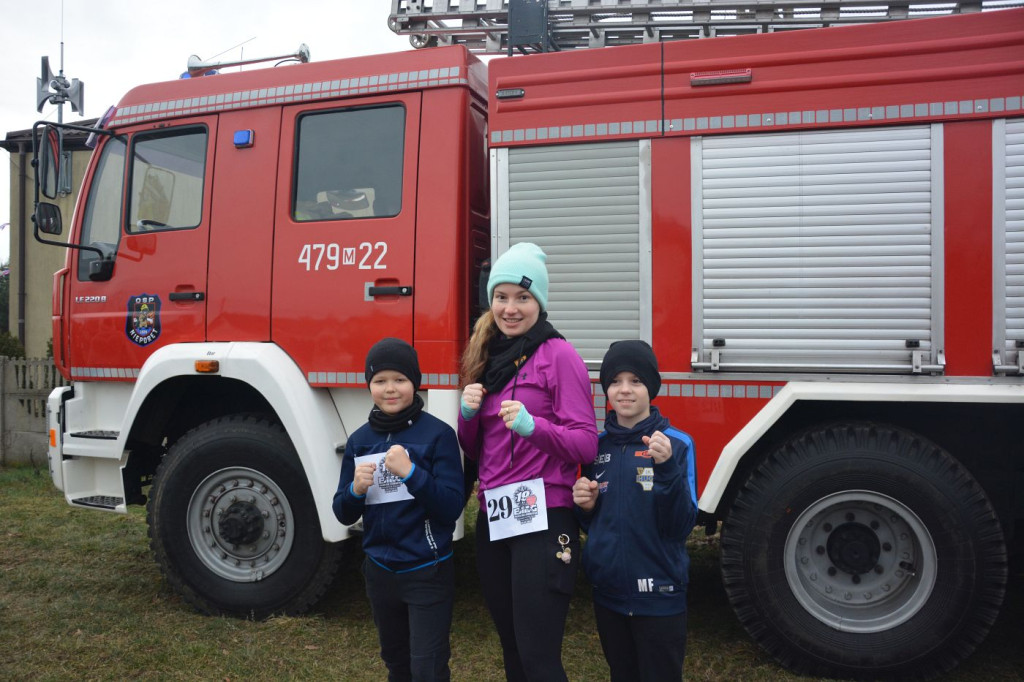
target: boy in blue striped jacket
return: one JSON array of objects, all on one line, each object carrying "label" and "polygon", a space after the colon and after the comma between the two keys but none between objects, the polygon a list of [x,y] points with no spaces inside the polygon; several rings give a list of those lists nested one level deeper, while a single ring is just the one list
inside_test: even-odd
[{"label": "boy in blue striped jacket", "polygon": [[604,356],[599,377],[607,398],[608,411],[595,462],[587,467],[572,489],[577,515],[587,535],[582,558],[583,567],[593,586],[594,607],[600,640],[614,682],[681,680],[686,640],[686,593],[689,563],[685,542],[697,519],[694,445],[690,436],[672,427],[651,402],[657,396],[661,383],[656,357],[648,343],[636,340],[614,342]]}]

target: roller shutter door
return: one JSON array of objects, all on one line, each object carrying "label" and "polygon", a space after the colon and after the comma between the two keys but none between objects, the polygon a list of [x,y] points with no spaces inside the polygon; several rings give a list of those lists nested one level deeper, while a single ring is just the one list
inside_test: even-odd
[{"label": "roller shutter door", "polygon": [[494,150],[496,187],[494,211],[497,218],[496,253],[503,253],[511,244],[527,241],[537,243],[547,254],[550,280],[549,320],[573,344],[585,360],[597,363],[613,340],[650,337],[650,306],[649,302],[650,240],[649,141],[622,142],[506,149]]},{"label": "roller shutter door", "polygon": [[994,298],[997,308],[994,318],[997,324],[996,337],[997,345],[1003,345],[1003,358],[996,358],[1007,365],[999,370],[1016,372],[1020,366],[1018,343],[1024,344],[1024,118],[994,122],[994,190],[995,244],[1002,247],[1003,253],[994,260],[997,264],[1001,258],[1004,270],[996,275]]},{"label": "roller shutter door", "polygon": [[700,354],[694,369],[753,371],[830,371],[891,372],[941,371],[934,349],[941,348],[941,148],[941,125],[697,138],[692,142],[694,180],[695,342]]}]

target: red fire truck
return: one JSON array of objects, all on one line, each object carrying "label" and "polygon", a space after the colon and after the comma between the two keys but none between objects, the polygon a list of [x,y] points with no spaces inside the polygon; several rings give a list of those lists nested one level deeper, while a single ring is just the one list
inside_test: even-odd
[{"label": "red fire truck", "polygon": [[[57,207],[37,198],[36,237],[69,249],[53,288],[53,357],[72,384],[49,397],[50,473],[71,506],[125,512],[128,505],[147,503],[152,550],[168,582],[201,612],[263,615],[306,611],[328,589],[349,531],[330,511],[347,434],[365,421],[369,403],[362,372],[366,350],[384,335],[406,338],[418,348],[428,410],[454,423],[459,403],[459,356],[479,305],[478,282],[486,260],[520,241],[535,241],[549,254],[552,320],[594,370],[613,339],[647,338],[659,354],[664,384],[657,405],[696,440],[702,516],[713,532],[721,522],[721,575],[738,618],[758,643],[792,670],[823,675],[908,678],[947,671],[978,645],[999,613],[1024,514],[1024,461],[1016,428],[1024,417],[1024,9],[538,54],[482,62],[463,45],[153,83],[130,90],[94,131],[97,143],[65,241]],[[53,197],[64,125],[37,123],[39,193]],[[606,400],[595,381],[594,406],[601,420]]]}]

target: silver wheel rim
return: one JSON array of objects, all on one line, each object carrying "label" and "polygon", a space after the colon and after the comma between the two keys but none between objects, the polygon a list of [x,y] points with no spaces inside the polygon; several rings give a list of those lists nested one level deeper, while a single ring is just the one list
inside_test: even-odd
[{"label": "silver wheel rim", "polygon": [[790,530],[785,543],[785,573],[790,589],[803,608],[820,621],[840,631],[860,633],[872,633],[891,629],[913,617],[927,601],[935,584],[936,549],[930,533],[914,512],[897,500],[875,492],[855,490],[831,494],[811,504],[796,520]]},{"label": "silver wheel rim", "polygon": [[[294,518],[286,496],[273,480],[258,471],[242,467],[232,467],[213,472],[196,488],[187,508],[188,535],[193,548],[202,563],[218,576],[234,582],[255,582],[269,576],[281,567],[289,555],[294,535]],[[237,529],[244,525],[245,533]]]}]

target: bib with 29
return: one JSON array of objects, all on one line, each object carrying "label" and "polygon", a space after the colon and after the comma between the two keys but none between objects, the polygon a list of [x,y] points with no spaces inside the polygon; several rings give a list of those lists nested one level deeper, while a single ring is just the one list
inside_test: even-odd
[{"label": "bib with 29", "polygon": [[524,481],[510,483],[484,492],[487,518],[491,541],[532,533],[548,529],[548,523],[545,490],[542,477]]}]

